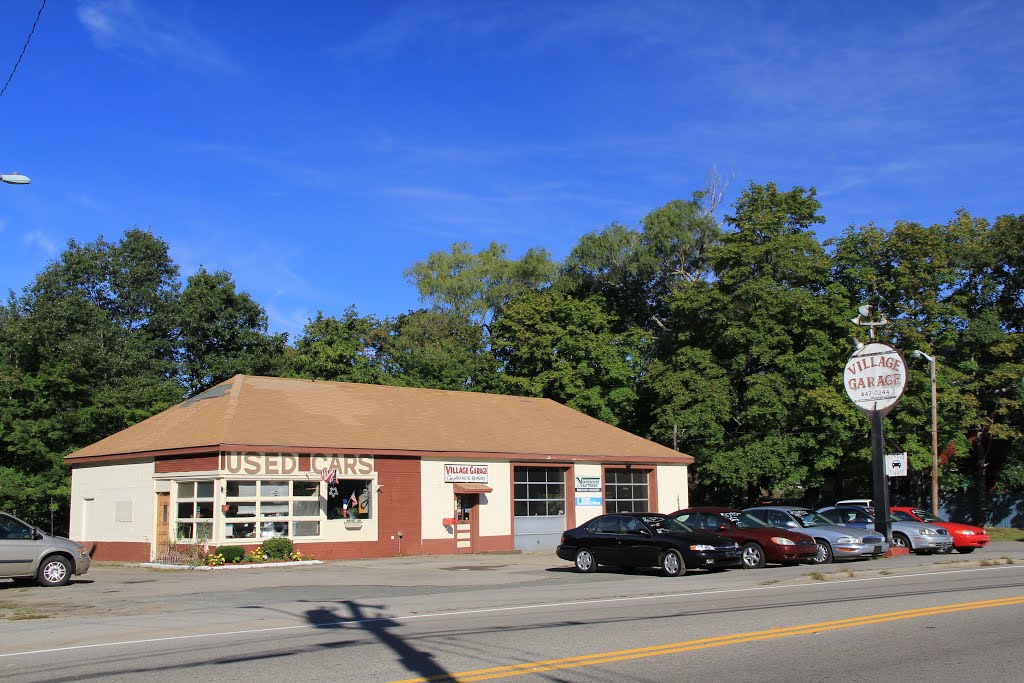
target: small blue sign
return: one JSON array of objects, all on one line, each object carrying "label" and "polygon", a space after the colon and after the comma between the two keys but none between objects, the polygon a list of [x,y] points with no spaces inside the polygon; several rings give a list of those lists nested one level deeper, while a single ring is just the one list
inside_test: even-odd
[{"label": "small blue sign", "polygon": [[596,506],[600,507],[602,504],[602,496],[576,496],[575,500],[577,506]]}]

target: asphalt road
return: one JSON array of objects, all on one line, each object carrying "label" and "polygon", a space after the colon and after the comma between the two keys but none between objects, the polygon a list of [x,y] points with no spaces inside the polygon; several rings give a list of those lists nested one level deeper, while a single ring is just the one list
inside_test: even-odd
[{"label": "asphalt road", "polygon": [[819,681],[892,679],[930,681],[969,677],[985,681],[1024,681],[1024,543],[1000,543],[972,554],[929,557],[906,556],[863,562],[717,573],[694,572],[670,580],[654,572],[578,574],[551,554],[408,558],[330,563],[314,567],[178,572],[98,565],[70,586],[61,589],[21,588],[0,581],[0,678],[3,682],[76,680],[385,681],[413,680],[624,681]]}]

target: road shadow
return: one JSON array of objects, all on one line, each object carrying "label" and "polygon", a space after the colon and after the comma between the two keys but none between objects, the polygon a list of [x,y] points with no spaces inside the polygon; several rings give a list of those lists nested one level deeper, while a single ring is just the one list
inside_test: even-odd
[{"label": "road shadow", "polygon": [[402,666],[409,672],[431,681],[452,680],[450,673],[437,663],[434,655],[428,651],[417,649],[394,631],[401,625],[390,617],[370,615],[371,610],[381,611],[385,607],[381,605],[366,605],[350,600],[343,600],[336,603],[341,606],[341,610],[320,606],[305,611],[304,616],[308,623],[319,629],[352,629],[357,628],[369,634],[397,655]]}]

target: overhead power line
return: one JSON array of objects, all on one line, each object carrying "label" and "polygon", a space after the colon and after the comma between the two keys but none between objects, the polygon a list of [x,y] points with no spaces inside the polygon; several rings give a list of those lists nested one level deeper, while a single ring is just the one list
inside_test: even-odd
[{"label": "overhead power line", "polygon": [[46,0],[42,0],[42,3],[38,11],[34,22],[20,54],[12,70],[12,71],[0,92],[0,97],[4,94],[14,76],[31,40],[41,15],[46,3]]}]

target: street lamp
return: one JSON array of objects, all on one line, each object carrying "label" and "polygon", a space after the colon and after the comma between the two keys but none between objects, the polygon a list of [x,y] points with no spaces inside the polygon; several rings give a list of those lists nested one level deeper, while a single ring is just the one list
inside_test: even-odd
[{"label": "street lamp", "polygon": [[920,350],[914,350],[913,355],[925,358],[930,363],[931,381],[931,405],[932,427],[932,514],[938,517],[938,449],[937,416],[936,359],[932,356]]},{"label": "street lamp", "polygon": [[11,184],[21,185],[30,184],[31,180],[27,176],[16,173],[10,174],[0,174],[0,182]]}]

